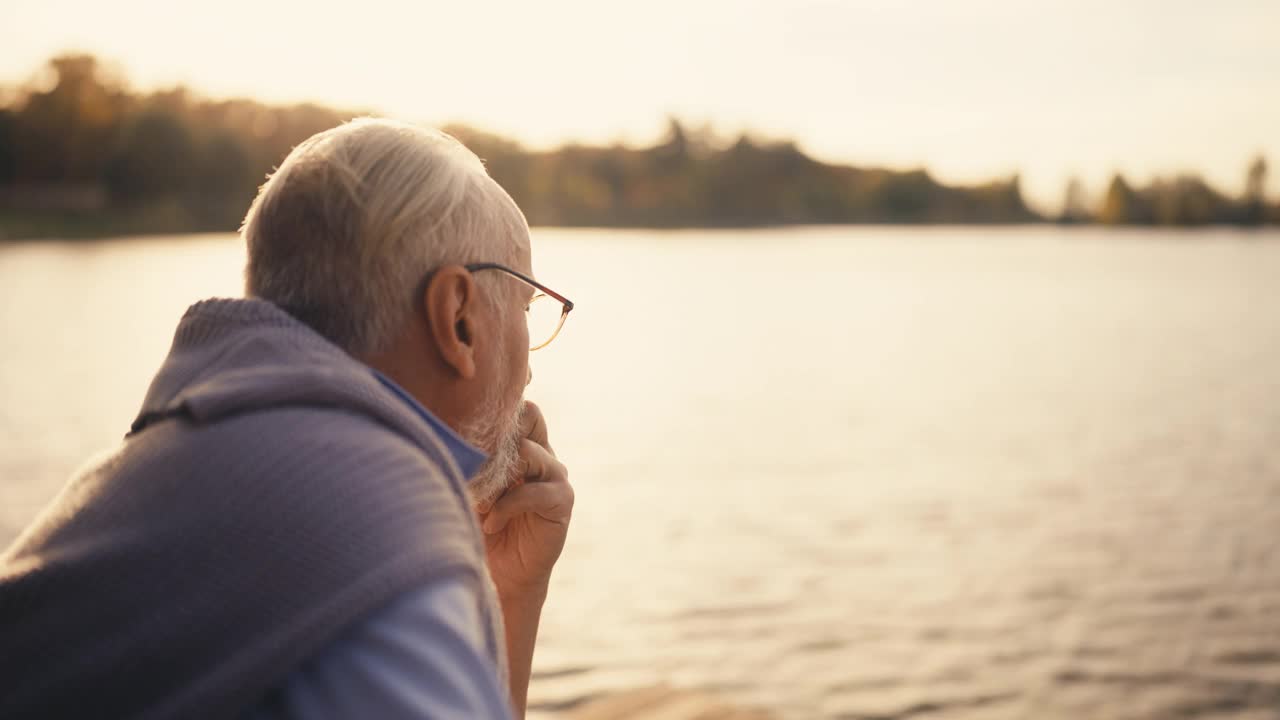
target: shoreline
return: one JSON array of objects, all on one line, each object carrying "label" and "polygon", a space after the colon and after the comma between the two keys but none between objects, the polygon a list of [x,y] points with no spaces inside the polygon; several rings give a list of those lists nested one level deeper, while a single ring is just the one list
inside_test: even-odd
[{"label": "shoreline", "polygon": [[711,718],[718,720],[776,720],[777,716],[764,708],[737,704],[722,695],[710,691],[676,687],[663,684],[609,692],[569,705],[531,703],[528,714],[529,720],[637,720],[655,718],[663,720],[704,720]]},{"label": "shoreline", "polygon": [[[200,223],[177,220],[168,212],[74,214],[16,213],[0,210],[0,244],[51,241],[90,242],[159,236],[221,234],[235,234],[239,228],[210,223]],[[588,224],[531,225],[532,228],[548,228],[586,230],[672,232],[707,231],[743,231],[813,227],[966,228],[994,227],[999,228],[1025,227],[1075,229],[1102,228],[1110,230],[1156,230],[1174,232],[1196,232],[1210,230],[1235,230],[1244,233],[1280,230],[1280,224],[1245,225],[1228,223],[1193,225],[1108,224],[1095,222],[1060,222],[1049,220],[1020,222],[901,222],[885,221],[810,223],[782,222],[777,223],[661,225],[620,224],[614,225]]]}]

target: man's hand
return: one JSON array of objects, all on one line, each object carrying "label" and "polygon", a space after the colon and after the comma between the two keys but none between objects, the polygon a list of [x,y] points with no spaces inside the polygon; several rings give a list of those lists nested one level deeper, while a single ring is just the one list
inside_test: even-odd
[{"label": "man's hand", "polygon": [[549,443],[546,423],[539,408],[529,401],[522,416],[518,471],[514,484],[491,504],[477,507],[486,542],[487,563],[500,596],[507,598],[514,595],[545,593],[552,569],[563,549],[574,503],[574,492],[568,481],[567,469],[556,457]]},{"label": "man's hand", "polygon": [[493,503],[476,508],[485,534],[488,567],[498,592],[506,628],[512,702],[516,717],[524,718],[534,648],[542,606],[545,600],[551,572],[563,549],[574,502],[574,494],[567,477],[567,469],[556,458],[549,444],[545,421],[538,406],[527,402],[521,421],[520,463],[515,483]]}]

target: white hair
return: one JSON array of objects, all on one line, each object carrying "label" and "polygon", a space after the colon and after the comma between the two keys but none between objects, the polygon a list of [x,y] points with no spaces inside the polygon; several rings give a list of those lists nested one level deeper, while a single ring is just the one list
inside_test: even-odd
[{"label": "white hair", "polygon": [[[488,261],[510,263],[519,248],[527,245],[528,227],[522,213],[506,192],[488,175],[481,160],[453,137],[439,131],[383,119],[361,118],[315,135],[296,147],[263,185],[245,217],[241,232],[248,247],[245,294],[274,302],[353,355],[388,350],[409,319],[427,273],[444,264]],[[500,284],[486,282],[486,288],[496,291]]]}]

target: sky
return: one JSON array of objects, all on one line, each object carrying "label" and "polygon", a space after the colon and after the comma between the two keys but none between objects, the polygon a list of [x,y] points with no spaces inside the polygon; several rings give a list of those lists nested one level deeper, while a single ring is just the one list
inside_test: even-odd
[{"label": "sky", "polygon": [[1157,174],[1197,171],[1225,191],[1240,193],[1247,163],[1260,152],[1271,158],[1274,196],[1280,178],[1280,0],[650,0],[621,3],[602,0],[281,2],[234,0],[198,4],[159,0],[5,0],[0,5],[0,85],[26,82],[54,53],[85,50],[117,64],[137,90],[183,83],[210,97],[247,96],[270,102],[314,101],[428,123],[464,122],[541,148],[567,141],[648,143],[659,137],[668,114],[722,131],[792,139],[819,159],[867,166],[926,167],[944,182],[973,182],[1021,173],[1024,192],[1040,209],[1058,209],[1067,178],[1078,175],[1096,197],[1116,170],[1141,183]]}]

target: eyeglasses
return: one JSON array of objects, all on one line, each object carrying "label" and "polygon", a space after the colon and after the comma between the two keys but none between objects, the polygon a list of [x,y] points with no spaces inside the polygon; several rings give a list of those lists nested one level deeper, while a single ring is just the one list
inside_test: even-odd
[{"label": "eyeglasses", "polygon": [[529,331],[530,351],[536,351],[549,345],[559,334],[569,313],[575,307],[573,302],[522,273],[497,263],[474,263],[463,266],[470,272],[477,272],[483,270],[497,270],[510,275],[537,290],[525,308]]}]

